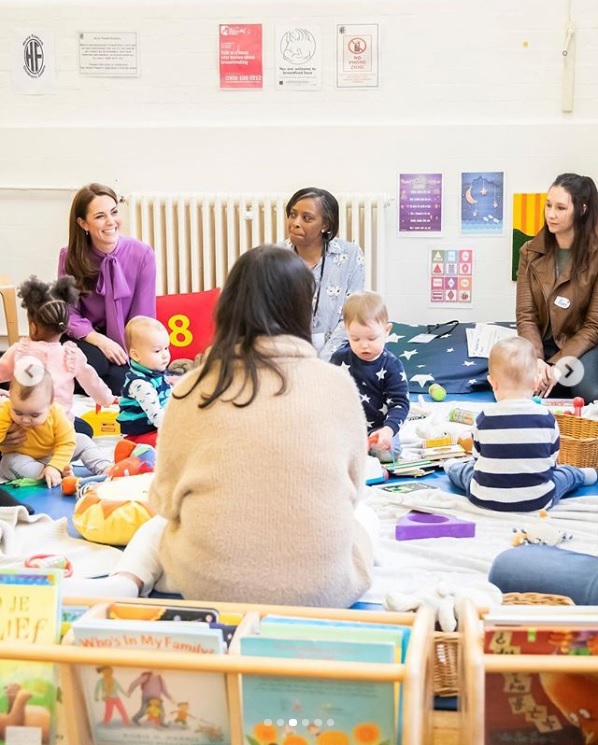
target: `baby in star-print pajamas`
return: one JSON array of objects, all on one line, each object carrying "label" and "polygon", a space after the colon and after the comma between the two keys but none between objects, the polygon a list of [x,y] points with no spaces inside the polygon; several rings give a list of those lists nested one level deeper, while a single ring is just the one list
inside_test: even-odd
[{"label": "baby in star-print pajamas", "polygon": [[377,293],[366,291],[352,294],[345,303],[343,310],[343,319],[349,342],[332,354],[331,362],[347,370],[356,383],[366,418],[373,454],[384,461],[392,460],[400,450],[399,430],[409,413],[409,400],[407,378],[402,363],[384,347],[392,326],[388,319],[388,312],[382,297]]}]

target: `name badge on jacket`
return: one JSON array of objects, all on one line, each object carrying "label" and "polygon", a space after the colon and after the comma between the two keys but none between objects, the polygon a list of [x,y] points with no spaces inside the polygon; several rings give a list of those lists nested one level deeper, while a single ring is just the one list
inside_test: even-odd
[{"label": "name badge on jacket", "polygon": [[561,296],[557,296],[554,301],[555,305],[560,308],[565,309],[569,308],[571,303],[569,299]]}]

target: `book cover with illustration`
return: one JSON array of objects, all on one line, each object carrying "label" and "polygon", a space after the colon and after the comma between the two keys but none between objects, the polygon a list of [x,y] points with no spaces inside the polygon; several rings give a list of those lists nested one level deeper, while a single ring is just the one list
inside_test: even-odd
[{"label": "book cover with illustration", "polygon": [[[554,672],[527,673],[520,672],[487,674],[485,696],[485,745],[503,745],[507,743],[520,743],[524,745],[581,745],[598,741],[598,675]],[[594,628],[552,627],[506,628],[502,626],[490,626],[485,629],[484,650],[486,654],[531,655],[573,655],[586,656],[598,654],[598,622]]]},{"label": "book cover with illustration", "polygon": [[208,624],[187,622],[116,620],[84,617],[72,623],[73,642],[81,647],[110,649],[119,648],[146,652],[144,665],[136,668],[103,665],[80,667],[80,675],[86,701],[93,739],[96,745],[109,745],[115,743],[150,743],[156,745],[224,745],[230,742],[225,676],[219,673],[203,673],[153,669],[149,661],[154,653],[163,652],[206,655],[222,654],[224,650],[222,630],[209,628]]},{"label": "book cover with illustration", "polygon": [[[62,571],[54,569],[1,569],[0,574],[0,641],[33,644],[51,644],[59,642]],[[8,727],[35,728],[31,732],[44,745],[55,742],[58,691],[57,670],[52,663],[24,662],[17,660],[0,660],[0,744],[4,745]]]},{"label": "book cover with illustration", "polygon": [[[301,745],[312,743],[337,743],[347,745],[394,745],[397,741],[397,691],[395,683],[343,680],[244,676],[242,684],[243,710],[243,726],[246,745],[289,742]],[[396,645],[391,642],[357,642],[305,639],[283,639],[260,636],[243,636],[239,642],[242,655],[299,659],[393,663],[396,659]]]}]

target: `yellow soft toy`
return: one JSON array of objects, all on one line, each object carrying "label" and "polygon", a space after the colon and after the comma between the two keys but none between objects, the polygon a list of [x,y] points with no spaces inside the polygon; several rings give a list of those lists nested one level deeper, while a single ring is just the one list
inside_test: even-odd
[{"label": "yellow soft toy", "polygon": [[126,545],[140,526],[152,517],[154,513],[148,502],[149,487],[153,478],[154,473],[144,473],[137,475],[96,483],[89,483],[76,504],[73,515],[73,524],[82,536],[90,541],[113,545]]}]

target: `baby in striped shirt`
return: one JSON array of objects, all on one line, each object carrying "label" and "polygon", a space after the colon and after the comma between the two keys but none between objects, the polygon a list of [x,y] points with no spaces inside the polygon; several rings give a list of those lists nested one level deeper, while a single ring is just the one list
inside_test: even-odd
[{"label": "baby in striped shirt", "polygon": [[498,342],[492,347],[489,358],[489,380],[497,402],[487,405],[478,416],[473,429],[473,459],[466,461],[446,461],[444,468],[451,482],[458,488],[463,490],[470,501],[479,506],[493,510],[530,512],[556,505],[561,499],[580,487],[596,484],[598,478],[596,469],[557,464],[560,440],[558,425],[550,410],[532,400],[538,377],[536,354],[532,343],[521,337],[512,337]]}]

